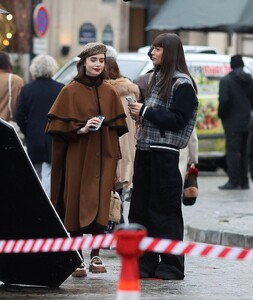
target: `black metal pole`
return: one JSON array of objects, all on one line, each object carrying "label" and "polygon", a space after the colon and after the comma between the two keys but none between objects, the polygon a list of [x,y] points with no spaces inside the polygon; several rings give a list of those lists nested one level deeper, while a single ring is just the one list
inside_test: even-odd
[{"label": "black metal pole", "polygon": [[[152,7],[151,8],[152,3],[151,5],[151,0],[145,0],[145,12],[146,10],[145,19],[145,27],[147,26],[151,19]],[[146,31],[144,27],[145,32],[144,33],[144,41],[145,45],[150,45],[151,43],[151,33],[150,31]]]}]

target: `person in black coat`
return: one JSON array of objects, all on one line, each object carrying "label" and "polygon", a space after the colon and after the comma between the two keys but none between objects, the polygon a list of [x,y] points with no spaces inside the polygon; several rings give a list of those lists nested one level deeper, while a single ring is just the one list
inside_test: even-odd
[{"label": "person in black coat", "polygon": [[252,181],[253,181],[253,106],[252,104],[251,119],[250,134],[248,144],[249,163],[249,170]]},{"label": "person in black coat", "polygon": [[54,58],[48,55],[37,55],[32,61],[30,67],[30,71],[33,81],[23,86],[17,101],[17,106],[15,118],[20,128],[24,135],[28,155],[32,162],[44,188],[48,196],[50,196],[51,156],[51,136],[45,134],[45,129],[47,122],[47,115],[56,98],[64,85],[52,79],[53,74],[57,71],[58,66]]},{"label": "person in black coat", "polygon": [[248,164],[247,145],[250,126],[250,118],[251,106],[250,101],[253,97],[253,80],[250,74],[248,74],[243,70],[244,64],[242,57],[239,55],[235,55],[231,57],[231,65],[232,71],[221,79],[219,89],[219,100],[218,115],[221,119],[225,133],[226,143],[226,158],[228,178],[228,182],[221,186],[218,187],[221,189],[249,189],[248,168]]}]

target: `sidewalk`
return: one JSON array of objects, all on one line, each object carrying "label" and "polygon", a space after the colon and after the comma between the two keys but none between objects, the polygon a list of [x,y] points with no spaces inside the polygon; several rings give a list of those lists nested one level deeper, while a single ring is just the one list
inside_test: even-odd
[{"label": "sidewalk", "polygon": [[200,172],[198,179],[199,191],[199,195],[194,206],[183,206],[183,210],[186,232],[189,239],[194,241],[224,245],[225,246],[235,246],[249,248],[253,248],[253,189],[252,182],[250,183],[251,187],[250,190],[237,190],[233,191],[225,190],[219,190],[217,186],[224,184],[227,180],[226,175],[221,171],[216,173],[208,172],[204,173]]},{"label": "sidewalk", "polygon": [[[189,240],[233,246],[248,246],[253,247],[253,188],[251,182],[251,190],[243,191],[220,191],[217,186],[226,182],[226,176],[221,173],[201,173],[198,178],[199,190],[199,196],[194,206],[183,206],[183,210],[186,230],[185,240]],[[185,279],[181,281],[141,280],[141,300],[201,300],[206,299],[219,300],[223,299],[228,300],[236,299],[251,300],[253,292],[252,276],[252,262],[244,261],[227,260],[205,257],[195,257],[189,255],[185,257],[186,261]],[[120,259],[115,250],[109,250],[101,249],[101,256],[105,262],[109,273],[97,274],[88,273],[88,278],[75,278],[71,276],[58,288],[19,286],[6,286],[0,282],[0,299],[16,299],[21,300],[30,299],[34,300],[38,299],[51,300],[55,299],[68,300],[116,300],[117,286],[121,269]],[[85,249],[84,254],[85,261],[88,265],[89,251]],[[128,212],[129,202],[125,202],[125,216]]]}]

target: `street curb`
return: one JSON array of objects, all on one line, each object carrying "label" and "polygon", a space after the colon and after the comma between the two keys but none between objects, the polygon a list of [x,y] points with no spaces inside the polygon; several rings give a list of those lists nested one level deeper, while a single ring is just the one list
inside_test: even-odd
[{"label": "street curb", "polygon": [[223,231],[213,230],[207,230],[194,227],[193,227],[189,225],[185,227],[186,231],[186,236],[191,240],[197,242],[205,243],[214,244],[232,247],[253,248],[253,236],[246,235],[235,233]]}]

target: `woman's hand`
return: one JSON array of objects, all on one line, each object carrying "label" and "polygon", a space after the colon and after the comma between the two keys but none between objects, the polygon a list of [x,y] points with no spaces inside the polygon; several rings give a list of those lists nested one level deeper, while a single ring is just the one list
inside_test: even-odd
[{"label": "woman's hand", "polygon": [[77,134],[84,134],[88,133],[91,127],[95,127],[102,121],[98,118],[96,117],[92,117],[94,118],[89,119],[84,127],[80,128],[77,132]]},{"label": "woman's hand", "polygon": [[139,113],[141,109],[143,104],[141,103],[133,102],[135,103],[130,104],[129,107],[129,113],[132,119],[137,121],[139,118]]}]

